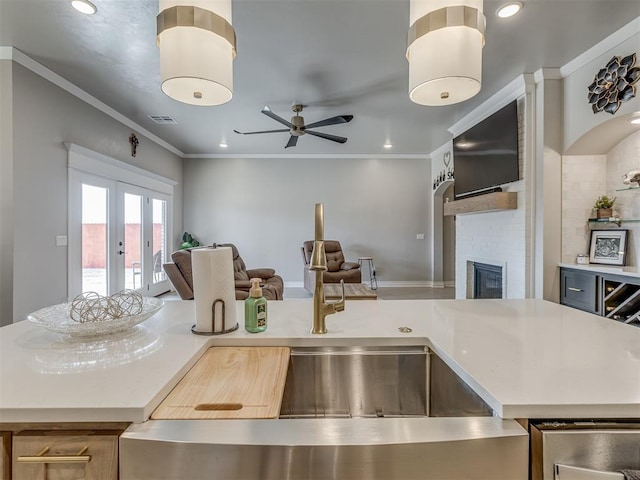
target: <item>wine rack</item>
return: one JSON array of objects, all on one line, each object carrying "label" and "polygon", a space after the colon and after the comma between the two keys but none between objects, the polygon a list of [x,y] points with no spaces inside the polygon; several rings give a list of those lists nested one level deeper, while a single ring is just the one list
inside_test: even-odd
[{"label": "wine rack", "polygon": [[640,285],[628,282],[615,277],[609,277],[603,276],[602,279],[603,284],[602,288],[603,296],[602,314],[608,318],[630,324],[636,322],[640,323]]}]

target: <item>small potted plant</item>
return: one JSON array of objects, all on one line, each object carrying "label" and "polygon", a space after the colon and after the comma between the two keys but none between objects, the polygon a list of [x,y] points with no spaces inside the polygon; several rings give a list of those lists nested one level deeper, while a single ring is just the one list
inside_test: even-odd
[{"label": "small potted plant", "polygon": [[612,215],[612,208],[614,204],[617,197],[610,198],[606,195],[598,197],[594,205],[594,209],[596,209],[597,213],[597,218],[610,218]]}]

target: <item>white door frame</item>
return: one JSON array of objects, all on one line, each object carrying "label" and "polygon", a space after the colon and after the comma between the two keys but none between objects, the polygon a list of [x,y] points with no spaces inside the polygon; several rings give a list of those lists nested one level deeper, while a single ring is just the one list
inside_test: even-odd
[{"label": "white door frame", "polygon": [[[113,195],[109,195],[109,223],[116,226],[116,195],[120,198],[118,183],[126,184],[126,189],[142,193],[144,197],[142,224],[147,233],[143,232],[143,251],[151,250],[152,226],[152,211],[150,199],[156,198],[167,202],[166,234],[164,239],[172,238],[172,205],[173,187],[178,183],[172,180],[74,144],[65,144],[68,150],[69,192],[69,214],[68,237],[69,244],[68,267],[68,294],[69,300],[82,291],[82,275],[78,275],[78,266],[82,265],[81,239],[82,235],[82,187],[83,179],[90,179],[84,182],[102,186],[96,183],[98,178],[112,189]],[[152,253],[145,262],[143,257],[142,287],[139,291],[145,295],[155,295],[170,290],[168,278],[158,283],[153,283]],[[121,258],[118,275],[112,273],[108,281],[111,292],[117,291],[124,286],[115,280],[120,277],[124,282],[124,257]],[[117,255],[116,228],[110,228],[108,240],[108,255]],[[124,223],[124,209],[119,215]],[[107,258],[108,264],[112,264],[113,259]]]}]

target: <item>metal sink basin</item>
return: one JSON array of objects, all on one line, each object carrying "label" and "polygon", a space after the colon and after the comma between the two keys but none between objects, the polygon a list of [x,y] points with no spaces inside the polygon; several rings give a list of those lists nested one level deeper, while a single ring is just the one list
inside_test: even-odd
[{"label": "metal sink basin", "polygon": [[343,418],[360,417],[491,416],[492,411],[445,363],[424,346],[373,347],[345,346],[339,347],[296,347],[292,349],[280,414],[280,418]]},{"label": "metal sink basin", "polygon": [[426,416],[426,349],[422,346],[411,347],[306,347],[292,348],[280,415],[281,418],[334,417],[373,417]]}]

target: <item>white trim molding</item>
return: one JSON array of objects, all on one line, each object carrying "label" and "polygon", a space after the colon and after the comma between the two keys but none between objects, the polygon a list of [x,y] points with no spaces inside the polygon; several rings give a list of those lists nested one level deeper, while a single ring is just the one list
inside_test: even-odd
[{"label": "white trim molding", "polygon": [[[178,183],[175,181],[105,155],[91,150],[73,143],[64,143],[65,146],[69,152],[68,159],[68,167],[107,178],[121,181],[169,195],[173,195],[173,187]],[[122,172],[126,172],[126,180],[122,179]]]},{"label": "white trim molding", "polygon": [[562,78],[566,77],[570,75],[606,53],[640,32],[640,15],[626,25],[618,30],[560,68]]},{"label": "white trim molding", "polygon": [[119,122],[131,128],[160,146],[184,159],[185,154],[172,145],[162,139],[135,122],[131,120],[85,91],[38,62],[16,48],[4,46],[0,48],[0,59],[12,60],[90,105]]},{"label": "white trim molding", "polygon": [[363,153],[361,154],[185,154],[183,158],[204,159],[281,159],[285,158],[306,159],[397,159],[423,159],[427,160],[431,158],[429,154],[425,153],[421,154],[395,154]]},{"label": "white trim molding", "polygon": [[449,128],[448,131],[455,137],[463,133],[498,110],[512,101],[517,99],[525,94],[527,85],[530,80],[528,75],[522,74],[517,77],[504,87]]}]

